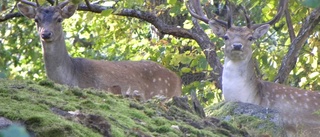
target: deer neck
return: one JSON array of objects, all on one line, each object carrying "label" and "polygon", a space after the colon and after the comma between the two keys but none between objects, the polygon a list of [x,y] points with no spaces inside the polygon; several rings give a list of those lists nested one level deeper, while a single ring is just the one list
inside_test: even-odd
[{"label": "deer neck", "polygon": [[253,61],[250,56],[245,59],[240,61],[235,61],[231,60],[227,57],[225,57],[225,61],[224,66],[222,77],[222,83],[223,87],[222,88],[224,97],[226,101],[243,102],[255,104],[260,104],[261,100],[259,93],[259,81],[255,73],[254,65]]},{"label": "deer neck", "polygon": [[72,85],[76,85],[76,83],[73,79],[73,72],[75,67],[73,66],[72,59],[69,55],[66,48],[65,40],[63,36],[64,35],[60,35],[55,41],[49,42],[42,41],[42,48],[44,56],[44,59],[46,71],[48,78],[58,83],[63,84]]}]

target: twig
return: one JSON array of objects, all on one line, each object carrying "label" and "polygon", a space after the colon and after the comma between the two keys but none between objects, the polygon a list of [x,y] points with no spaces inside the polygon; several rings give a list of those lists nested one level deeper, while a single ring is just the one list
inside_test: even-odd
[{"label": "twig", "polygon": [[287,24],[289,34],[291,43],[293,42],[293,41],[296,37],[294,31],[294,29],[292,23],[290,14],[288,9],[289,8],[285,9],[285,16]]}]

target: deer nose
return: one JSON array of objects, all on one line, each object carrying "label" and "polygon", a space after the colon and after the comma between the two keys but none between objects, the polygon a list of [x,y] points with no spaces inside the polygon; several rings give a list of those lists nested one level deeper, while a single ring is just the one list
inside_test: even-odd
[{"label": "deer nose", "polygon": [[44,32],[41,34],[41,38],[44,39],[50,39],[52,35],[52,32]]},{"label": "deer nose", "polygon": [[242,48],[242,44],[240,43],[237,43],[233,44],[233,49],[236,50],[241,50]]}]

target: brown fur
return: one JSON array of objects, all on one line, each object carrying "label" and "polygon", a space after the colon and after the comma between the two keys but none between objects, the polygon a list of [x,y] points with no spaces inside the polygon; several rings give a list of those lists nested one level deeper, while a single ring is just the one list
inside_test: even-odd
[{"label": "brown fur", "polygon": [[[320,107],[320,93],[300,89],[293,87],[260,80],[255,74],[254,65],[252,58],[252,52],[251,45],[254,43],[248,39],[253,38],[253,40],[258,38],[265,34],[269,28],[269,25],[263,25],[255,29],[233,26],[227,30],[223,27],[213,21],[212,20],[209,24],[215,34],[225,39],[225,60],[222,78],[223,94],[226,101],[239,101],[259,105],[279,111],[284,123],[286,132],[288,136],[314,137],[319,136],[320,130],[320,117],[319,113]],[[242,45],[242,49],[238,50],[235,49],[234,45]]]},{"label": "brown fur", "polygon": [[63,19],[69,18],[77,10],[77,5],[69,5],[62,7],[61,5],[48,7],[38,7],[34,8],[23,4],[18,4],[18,8],[22,14],[29,18],[34,18],[37,24],[37,29],[41,40],[43,51],[47,77],[58,83],[73,86],[77,86],[81,88],[89,88],[91,87],[99,89],[107,90],[110,92],[117,94],[121,94],[125,96],[138,96],[143,100],[149,99],[155,96],[159,95],[167,97],[180,96],[181,94],[181,82],[179,77],[173,72],[154,62],[148,61],[100,61],[81,58],[73,58],[68,55],[61,23]]}]

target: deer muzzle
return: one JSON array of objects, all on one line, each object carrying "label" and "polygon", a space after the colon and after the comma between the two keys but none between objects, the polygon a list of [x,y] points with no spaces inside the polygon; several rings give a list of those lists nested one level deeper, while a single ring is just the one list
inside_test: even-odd
[{"label": "deer muzzle", "polygon": [[50,40],[52,37],[53,33],[49,31],[43,31],[41,34],[41,38],[45,40]]},{"label": "deer muzzle", "polygon": [[237,50],[238,51],[242,50],[243,46],[241,43],[235,43],[232,45],[233,49],[233,50]]}]

